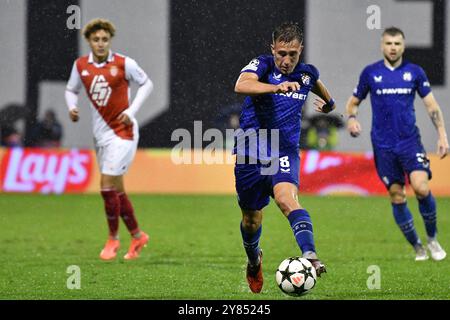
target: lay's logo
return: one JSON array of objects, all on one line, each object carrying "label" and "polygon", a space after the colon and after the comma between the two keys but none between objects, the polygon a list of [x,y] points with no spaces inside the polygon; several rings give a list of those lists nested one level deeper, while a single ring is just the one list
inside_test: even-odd
[{"label": "lay's logo", "polygon": [[61,151],[38,149],[34,149],[12,148],[7,151],[3,158],[1,166],[1,178],[2,190],[5,192],[25,192],[48,193],[79,192],[85,190],[89,184],[92,175],[93,157],[90,151],[68,150]]}]

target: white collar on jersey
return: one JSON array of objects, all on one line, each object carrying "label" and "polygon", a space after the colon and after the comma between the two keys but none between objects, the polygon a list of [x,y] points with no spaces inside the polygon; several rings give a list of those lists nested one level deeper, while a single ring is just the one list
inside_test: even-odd
[{"label": "white collar on jersey", "polygon": [[395,67],[387,66],[385,63],[386,68],[387,68],[391,71],[393,71],[399,67]]},{"label": "white collar on jersey", "polygon": [[[110,49],[109,51],[107,61],[107,62],[111,62],[114,61],[114,55],[112,51]],[[93,53],[91,52],[90,51],[88,59],[88,63],[92,64],[93,63],[94,63]],[[105,62],[98,64],[100,65],[104,63]]]}]

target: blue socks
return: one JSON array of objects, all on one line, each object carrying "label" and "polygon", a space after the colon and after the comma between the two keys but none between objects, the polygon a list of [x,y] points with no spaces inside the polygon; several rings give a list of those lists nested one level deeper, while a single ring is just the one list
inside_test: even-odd
[{"label": "blue socks", "polygon": [[313,229],[312,222],[309,215],[307,211],[303,209],[298,209],[291,212],[288,216],[289,221],[298,245],[303,253],[310,251],[315,252],[315,247],[313,235]]},{"label": "blue socks", "polygon": [[252,234],[245,231],[243,227],[241,221],[240,228],[243,241],[243,245],[247,255],[250,264],[255,265],[258,263],[260,249],[259,246],[259,240],[261,236],[262,230],[262,225],[260,226],[256,232]]},{"label": "blue socks", "polygon": [[434,238],[437,232],[436,221],[436,202],[430,191],[428,196],[422,199],[418,199],[419,206],[419,210],[422,216],[424,221],[427,234],[429,238]]},{"label": "blue socks", "polygon": [[[315,252],[315,247],[313,235],[313,226],[309,215],[307,211],[303,209],[293,210],[288,216],[288,219],[299,247],[303,253],[310,252]],[[259,246],[259,242],[262,231],[262,226],[254,233],[249,233],[245,231],[241,221],[240,228],[244,247],[250,264],[257,264],[258,262],[260,249]]]},{"label": "blue socks", "polygon": [[412,215],[407,206],[406,202],[402,204],[396,204],[392,203],[393,212],[395,220],[405,237],[411,245],[415,246],[417,244],[421,242],[418,237],[414,226],[413,219]]}]

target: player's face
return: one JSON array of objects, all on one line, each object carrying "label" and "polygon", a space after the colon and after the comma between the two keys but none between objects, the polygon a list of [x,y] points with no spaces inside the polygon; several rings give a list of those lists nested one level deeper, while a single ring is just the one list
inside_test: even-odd
[{"label": "player's face", "polygon": [[301,43],[296,39],[288,43],[277,41],[271,45],[272,55],[273,53],[275,63],[277,67],[281,72],[283,74],[289,74],[293,71],[297,64],[298,64],[303,47]]},{"label": "player's face", "polygon": [[97,61],[103,61],[107,59],[109,52],[111,44],[111,37],[110,33],[104,30],[98,30],[98,31],[91,33],[89,37],[88,42],[93,54],[95,57]]},{"label": "player's face", "polygon": [[400,34],[393,36],[387,34],[383,36],[382,41],[382,46],[381,44],[383,54],[385,58],[389,61],[389,63],[393,65],[394,64],[401,59],[404,52],[405,48],[404,40],[401,34]]}]

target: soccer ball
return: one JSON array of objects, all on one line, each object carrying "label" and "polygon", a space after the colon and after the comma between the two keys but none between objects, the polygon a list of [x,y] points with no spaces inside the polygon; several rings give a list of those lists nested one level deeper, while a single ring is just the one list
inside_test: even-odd
[{"label": "soccer ball", "polygon": [[280,289],[285,293],[292,296],[299,296],[308,292],[315,286],[317,280],[316,271],[311,262],[304,258],[300,257],[290,257],[281,262],[276,272],[276,281]]}]

